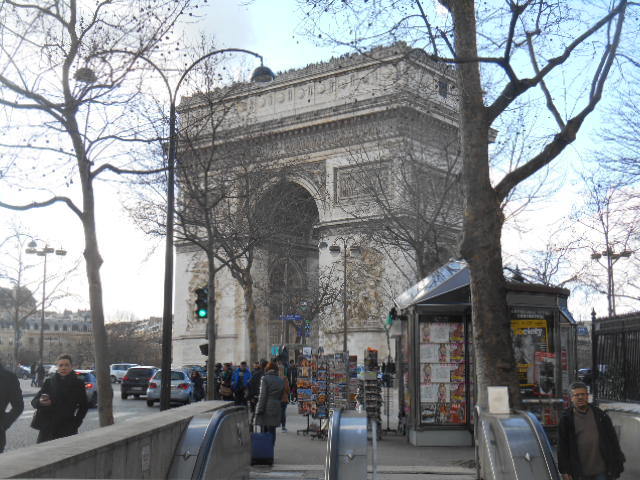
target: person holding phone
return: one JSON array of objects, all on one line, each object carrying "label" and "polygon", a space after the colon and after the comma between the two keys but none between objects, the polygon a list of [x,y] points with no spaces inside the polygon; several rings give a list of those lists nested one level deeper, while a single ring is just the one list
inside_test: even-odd
[{"label": "person holding phone", "polygon": [[37,443],[43,442],[76,434],[88,410],[88,404],[86,396],[84,382],[77,377],[72,367],[72,358],[68,355],[64,354],[59,356],[56,362],[57,373],[44,381],[43,386],[33,399],[31,403],[36,412],[31,426],[39,430]]}]

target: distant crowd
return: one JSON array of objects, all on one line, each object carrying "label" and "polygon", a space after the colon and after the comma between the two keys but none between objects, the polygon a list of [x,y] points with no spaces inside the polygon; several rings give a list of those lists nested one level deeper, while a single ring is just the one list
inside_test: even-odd
[{"label": "distant crowd", "polygon": [[239,366],[234,369],[231,363],[216,364],[215,372],[214,397],[227,401],[232,401],[239,405],[248,406],[251,414],[252,426],[261,426],[263,432],[271,432],[275,443],[276,428],[281,427],[282,431],[286,433],[286,411],[288,404],[297,402],[297,369],[293,360],[288,363],[277,359],[269,361],[263,359],[253,364],[251,371],[245,361],[241,362]]}]

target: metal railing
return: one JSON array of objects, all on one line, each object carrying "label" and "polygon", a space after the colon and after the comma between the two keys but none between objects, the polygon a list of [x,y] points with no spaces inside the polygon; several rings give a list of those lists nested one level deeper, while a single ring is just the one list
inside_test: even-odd
[{"label": "metal railing", "polygon": [[640,401],[640,312],[622,316],[610,318],[596,319],[594,325],[593,339],[594,343],[594,365],[593,372],[595,388],[595,398],[614,401],[635,402]]}]

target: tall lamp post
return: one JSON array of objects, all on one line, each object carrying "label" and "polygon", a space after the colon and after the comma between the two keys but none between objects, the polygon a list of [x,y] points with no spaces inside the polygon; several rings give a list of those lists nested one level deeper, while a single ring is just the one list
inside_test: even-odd
[{"label": "tall lamp post", "polygon": [[[185,69],[173,88],[163,70],[147,57],[136,52],[125,50],[111,50],[110,53],[116,53],[133,56],[137,59],[144,61],[158,73],[166,86],[170,102],[168,148],[167,171],[166,237],[165,246],[165,266],[163,295],[161,385],[160,408],[164,410],[170,408],[170,372],[172,357],[172,341],[173,267],[173,249],[175,192],[175,166],[177,146],[176,123],[177,119],[176,108],[177,94],[182,83],[188,74],[201,62],[215,55],[234,52],[247,54],[260,59],[260,66],[253,71],[251,81],[255,83],[266,83],[272,81],[275,77],[272,71],[264,65],[262,56],[250,50],[235,48],[226,48],[212,51],[200,57]],[[84,67],[78,69],[75,73],[76,80],[87,83],[94,83],[98,79],[92,68]],[[211,343],[215,341],[215,328],[210,328],[209,333],[209,351],[213,350]]]},{"label": "tall lamp post", "polygon": [[[201,62],[215,55],[233,52],[242,53],[254,56],[260,60],[260,66],[253,71],[251,81],[257,83],[266,83],[272,81],[275,77],[272,71],[264,65],[262,56],[250,50],[235,48],[226,48],[212,51],[200,57],[187,67],[180,77],[174,88],[172,88],[163,70],[148,58],[140,55],[135,55],[151,66],[161,77],[168,91],[170,102],[167,171],[166,237],[165,248],[164,301],[163,300],[161,383],[160,409],[164,410],[170,408],[170,372],[172,356],[172,322],[173,286],[173,245],[175,200],[174,196],[175,184],[175,166],[177,147],[176,122],[176,102],[179,89],[186,76]],[[215,337],[208,340],[210,344],[215,341]],[[213,345],[209,345],[210,351]]]},{"label": "tall lamp post", "polygon": [[615,289],[613,267],[616,262],[622,258],[629,258],[633,252],[626,249],[620,252],[614,252],[612,248],[608,246],[607,250],[600,253],[592,253],[591,258],[599,263],[602,257],[606,257],[606,264],[608,284],[607,287],[608,311],[609,318],[615,316]]},{"label": "tall lamp post", "polygon": [[26,252],[28,254],[33,254],[44,257],[43,268],[42,294],[41,315],[39,345],[39,365],[43,365],[44,343],[45,308],[46,294],[47,261],[47,256],[54,253],[58,256],[65,256],[67,252],[61,248],[56,250],[50,247],[45,243],[44,247],[38,249],[36,241],[32,240],[28,245]]},{"label": "tall lamp post", "polygon": [[[326,250],[328,247],[329,253],[334,257],[339,257],[342,253],[343,267],[342,304],[343,308],[343,352],[348,352],[348,332],[347,319],[348,315],[347,292],[347,265],[349,256],[355,259],[360,257],[362,253],[362,248],[356,242],[356,238],[349,236],[344,237],[340,236],[335,238],[333,244],[329,246],[327,242],[321,241],[318,246],[320,250]],[[348,357],[346,360],[348,371]]]}]

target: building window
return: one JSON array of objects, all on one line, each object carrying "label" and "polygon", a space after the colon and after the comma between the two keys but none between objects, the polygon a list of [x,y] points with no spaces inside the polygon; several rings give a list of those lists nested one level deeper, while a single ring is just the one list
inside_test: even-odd
[{"label": "building window", "polygon": [[63,327],[63,331],[66,331],[64,332],[68,331],[68,329],[67,325],[64,325]]},{"label": "building window", "polygon": [[57,325],[54,326],[54,331],[59,331],[59,326]]}]

